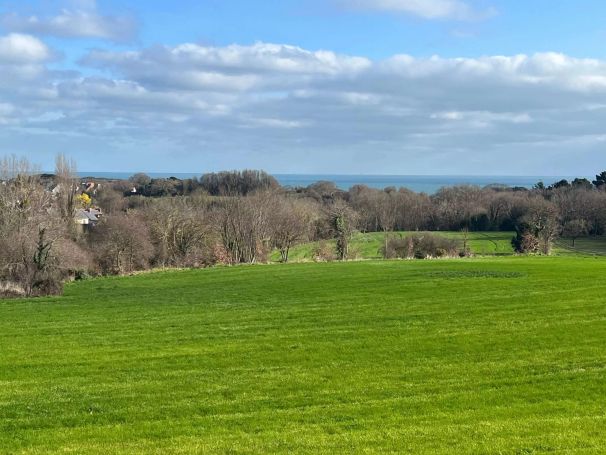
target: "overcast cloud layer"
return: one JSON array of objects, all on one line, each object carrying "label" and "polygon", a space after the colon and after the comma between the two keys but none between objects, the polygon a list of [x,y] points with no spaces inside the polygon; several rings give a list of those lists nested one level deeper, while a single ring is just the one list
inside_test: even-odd
[{"label": "overcast cloud layer", "polygon": [[[56,70],[63,50],[53,48],[32,34],[12,32],[0,37],[0,150],[4,153],[25,153],[45,163],[58,151],[76,156],[82,169],[99,170],[196,171],[253,167],[278,172],[429,174],[517,174],[521,175],[590,174],[602,166],[606,139],[606,62],[596,59],[579,59],[556,53],[470,58],[416,58],[403,54],[379,60],[353,55],[340,55],[329,50],[310,50],[294,46],[259,42],[251,45],[208,46],[192,43],[169,46],[160,45],[125,51],[102,45],[81,55],[77,69]],[[437,9],[423,9],[424,2],[387,0],[375,4],[403,8],[419,6],[419,14],[430,17],[468,12],[464,2],[445,0],[431,2]],[[26,20],[19,29],[60,34],[57,20]],[[104,33],[101,28],[87,27],[88,32],[116,40],[123,33]]]}]

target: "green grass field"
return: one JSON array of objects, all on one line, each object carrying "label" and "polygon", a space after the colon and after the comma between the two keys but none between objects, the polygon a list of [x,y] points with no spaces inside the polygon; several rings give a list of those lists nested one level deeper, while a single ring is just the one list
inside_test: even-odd
[{"label": "green grass field", "polygon": [[574,241],[574,246],[572,239],[566,238],[561,238],[556,241],[555,250],[558,255],[575,255],[602,256],[606,255],[606,236],[601,236],[595,237],[591,237],[579,238]]},{"label": "green grass field", "polygon": [[64,297],[0,302],[0,453],[84,453],[88,454],[179,453],[547,453],[606,453],[606,260],[598,258],[504,258],[426,261],[378,261],[233,267],[90,280],[69,285]]},{"label": "green grass field", "polygon": [[[477,256],[504,256],[513,255],[514,251],[511,241],[516,233],[503,231],[499,232],[468,232],[468,246],[473,254]],[[597,237],[589,237],[576,239],[574,247],[571,239],[563,238],[557,240],[553,251],[554,255],[569,256],[606,256],[606,235]],[[372,233],[358,233],[354,235],[351,244],[351,256],[357,259],[383,259],[381,248],[384,244],[385,234],[380,232]],[[320,242],[313,242],[295,246],[291,251],[289,257],[289,262],[309,262],[314,260],[314,252]],[[432,234],[455,239],[462,250],[463,244],[463,232],[432,232]],[[270,258],[273,262],[280,262],[279,252],[275,251]],[[405,232],[399,232],[391,235],[398,235],[403,236],[419,233]],[[334,242],[325,242],[330,248],[334,248]]]},{"label": "green grass field", "polygon": [[[514,253],[511,241],[515,234],[512,232],[470,232],[468,235],[469,247],[472,252],[477,255],[510,255]],[[351,244],[351,252],[353,256],[362,259],[379,259],[383,257],[381,249],[384,243],[385,234],[381,232],[375,232],[373,233],[358,233],[354,235]],[[318,242],[299,245],[292,249],[289,256],[289,261],[294,262],[301,262],[312,261]],[[463,232],[433,232],[433,234],[455,239],[460,244],[461,250],[463,245]],[[280,260],[280,256],[278,252],[274,252],[271,259],[276,262]],[[405,232],[400,232],[390,235],[399,235],[403,236],[419,233]],[[333,246],[335,242],[327,242],[327,244]]]}]

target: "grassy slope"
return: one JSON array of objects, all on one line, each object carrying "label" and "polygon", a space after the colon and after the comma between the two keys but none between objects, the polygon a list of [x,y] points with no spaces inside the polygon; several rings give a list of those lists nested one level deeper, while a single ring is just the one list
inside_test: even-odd
[{"label": "grassy slope", "polygon": [[0,452],[46,453],[56,451],[84,453],[298,452],[535,453],[557,450],[592,453],[606,451],[606,320],[606,260],[582,258],[500,258],[496,259],[301,264],[187,271],[95,280],[69,285],[65,298],[0,302]]},{"label": "grassy slope", "polygon": [[[513,254],[513,248],[511,244],[512,237],[514,236],[514,232],[472,232],[468,234],[469,236],[469,247],[474,254],[479,255],[498,255]],[[383,246],[385,235],[384,233],[377,232],[375,233],[359,233],[354,236],[351,246],[353,254],[362,259],[375,259],[382,258],[381,248]],[[294,247],[289,256],[289,261],[294,262],[309,261],[313,259],[313,253],[318,243],[309,243]],[[460,243],[462,249],[463,241],[463,233],[459,232],[434,232],[435,235],[440,235],[455,239]],[[277,261],[281,258],[276,251],[272,256],[272,260]],[[404,236],[413,233],[402,232],[394,234]],[[333,241],[330,245],[334,245]]]}]

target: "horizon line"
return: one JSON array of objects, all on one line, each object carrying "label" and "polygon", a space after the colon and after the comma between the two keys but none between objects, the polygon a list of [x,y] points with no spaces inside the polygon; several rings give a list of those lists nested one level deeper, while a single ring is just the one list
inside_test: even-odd
[{"label": "horizon line", "polygon": [[[528,178],[532,177],[551,178],[563,178],[580,177],[577,175],[567,174],[569,175],[557,174],[553,175],[549,174],[420,174],[392,174],[370,173],[366,174],[348,173],[305,173],[273,172],[263,171],[272,176],[315,176],[338,177],[515,177]],[[88,174],[85,176],[93,176],[97,173],[106,174],[128,174],[133,175],[141,173],[145,174],[184,175],[190,175],[194,176],[214,173],[225,172],[242,171],[248,169],[233,169],[231,170],[225,170],[201,172],[165,171],[132,171],[128,170],[124,171],[77,171],[78,174]],[[44,171],[43,173],[53,174],[55,171]]]}]

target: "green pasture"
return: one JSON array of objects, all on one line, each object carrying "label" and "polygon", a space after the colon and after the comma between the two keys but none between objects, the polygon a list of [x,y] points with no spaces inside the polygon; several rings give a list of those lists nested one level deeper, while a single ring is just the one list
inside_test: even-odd
[{"label": "green pasture", "polygon": [[[474,255],[510,255],[514,253],[511,241],[515,233],[511,232],[469,232],[468,237],[468,247]],[[387,234],[380,232],[356,233],[351,241],[351,257],[359,259],[379,259],[383,257],[382,250],[386,235],[398,236],[417,235],[422,233],[416,232],[400,232]],[[312,242],[295,246],[290,252],[289,261],[296,262],[312,261],[316,250],[321,242]],[[454,238],[462,250],[465,236],[462,232],[432,232],[431,234]],[[280,255],[275,251],[270,258],[274,261],[280,261]],[[326,240],[325,244],[330,248],[334,248],[334,242]]]},{"label": "green pasture", "polygon": [[[474,256],[509,256],[515,253],[511,242],[516,233],[500,231],[498,232],[467,232],[468,248]],[[382,259],[382,248],[384,244],[386,235],[391,236],[402,236],[423,234],[418,232],[403,232],[391,233],[374,232],[370,233],[356,233],[352,238],[350,250],[350,256],[354,259]],[[606,256],[606,236],[590,236],[576,239],[573,246],[572,239],[566,238],[560,238],[555,242],[553,254],[560,256]],[[306,262],[313,261],[319,245],[324,244],[328,250],[334,250],[334,241],[326,241],[324,242],[313,242],[297,245],[291,249],[289,256],[289,262]],[[438,231],[431,234],[455,239],[461,250],[463,249],[464,239],[464,232],[442,232]],[[274,251],[271,256],[272,262],[280,262],[280,252]]]},{"label": "green pasture", "polygon": [[605,453],[606,445],[606,259],[584,257],[503,257],[428,261],[387,261],[251,266],[145,274],[131,277],[97,279],[69,284],[64,297],[0,301],[0,453],[155,454],[188,453],[435,453],[470,454]]},{"label": "green pasture", "polygon": [[589,236],[573,240],[569,238],[561,238],[556,241],[555,248],[555,253],[559,255],[573,255],[602,256],[606,255],[606,236]]}]

